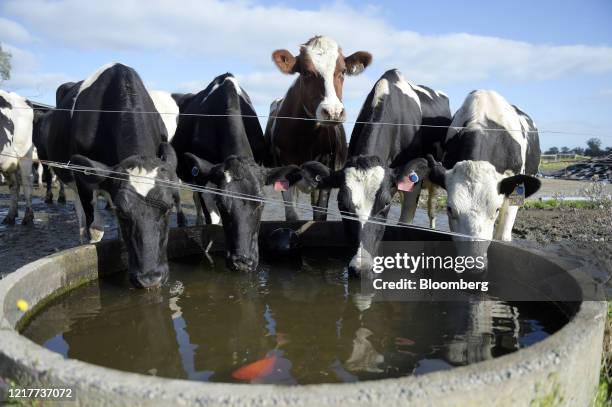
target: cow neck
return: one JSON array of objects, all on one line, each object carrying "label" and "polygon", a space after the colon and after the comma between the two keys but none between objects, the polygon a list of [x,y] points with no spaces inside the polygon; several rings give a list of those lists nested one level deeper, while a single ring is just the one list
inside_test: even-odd
[{"label": "cow neck", "polygon": [[314,113],[307,108],[302,97],[303,83],[298,77],[295,83],[289,88],[277,116],[284,117],[304,118],[310,120],[283,120],[280,122],[285,122],[288,126],[292,127],[313,128],[317,127],[315,121],[314,122],[315,117]]}]

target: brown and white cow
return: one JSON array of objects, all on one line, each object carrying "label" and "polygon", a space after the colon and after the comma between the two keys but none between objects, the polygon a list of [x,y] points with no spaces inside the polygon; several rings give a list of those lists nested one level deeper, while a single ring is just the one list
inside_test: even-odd
[{"label": "brown and white cow", "polygon": [[[343,56],[342,51],[337,42],[330,38],[317,35],[301,46],[299,55],[295,56],[288,50],[277,50],[273,52],[272,59],[281,72],[288,74],[299,74],[283,98],[272,103],[266,130],[266,139],[269,144],[274,165],[300,165],[307,161],[316,160],[336,170],[342,168],[347,156],[347,144],[343,125],[346,115],[342,99],[343,84],[345,75],[358,75],[372,62],[372,56],[369,52],[359,51],[347,57]],[[291,204],[285,206],[286,220],[297,220],[295,209],[298,193],[295,187],[283,192],[283,199]],[[312,206],[327,208],[330,190],[315,190],[311,195]],[[314,211],[313,220],[325,220],[327,214],[323,211]],[[294,120],[299,118],[308,120]]]}]

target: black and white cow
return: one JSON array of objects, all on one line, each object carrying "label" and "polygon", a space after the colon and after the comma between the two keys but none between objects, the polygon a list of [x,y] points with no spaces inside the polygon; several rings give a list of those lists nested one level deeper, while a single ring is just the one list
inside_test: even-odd
[{"label": "black and white cow", "polygon": [[[36,148],[36,152],[39,160],[45,161],[49,159],[47,152],[48,139],[54,114],[54,110],[50,110],[35,117],[32,138],[33,143]],[[45,203],[53,203],[53,194],[52,190],[54,174],[53,170],[48,166],[43,164],[42,179],[46,187]],[[65,190],[63,182],[59,181],[59,190],[58,203],[65,203],[66,201]]]},{"label": "black and white cow", "polygon": [[[349,157],[344,168],[328,175],[329,170],[318,163],[306,163],[303,167],[303,172],[310,184],[320,188],[340,188],[338,195],[338,208],[358,220],[343,219],[347,236],[357,252],[350,263],[349,270],[357,274],[370,269],[372,256],[377,250],[384,231],[384,224],[368,222],[374,220],[384,223],[390,207],[392,198],[398,190],[404,194],[400,222],[407,223],[413,220],[423,179],[429,173],[426,159],[420,159],[418,167],[411,160],[440,149],[436,145],[440,143],[440,128],[419,127],[425,120],[434,125],[443,127],[450,125],[451,117],[448,98],[444,94],[425,87],[412,84],[406,80],[398,70],[389,70],[378,80],[366,99],[358,118],[355,126],[350,140]],[[411,161],[410,172],[405,166]]]},{"label": "black and white cow", "polygon": [[[216,78],[204,90],[193,96],[181,108],[181,113],[188,114],[180,117],[177,131],[172,143],[179,158],[178,175],[183,181],[204,185],[211,183],[224,195],[215,195],[215,201],[220,213],[226,238],[226,258],[229,268],[241,271],[250,271],[256,268],[259,260],[258,241],[258,233],[263,207],[262,202],[240,198],[236,196],[263,197],[263,186],[284,180],[292,172],[299,172],[298,166],[291,166],[268,169],[259,164],[264,160],[266,150],[262,131],[249,97],[231,74],[225,74]],[[222,115],[216,117],[196,115]],[[252,117],[238,117],[242,115]]]},{"label": "black and white cow", "polygon": [[[485,255],[490,239],[510,241],[518,206],[509,205],[508,197],[518,184],[524,184],[525,197],[534,193],[540,188],[540,181],[533,176],[537,173],[540,157],[539,139],[536,126],[529,116],[508,102],[495,91],[478,90],[470,93],[455,115],[444,144],[445,153],[441,164],[429,157],[431,170],[430,179],[447,190],[447,210],[451,231],[474,237],[482,240],[461,247]],[[456,240],[472,240],[467,237],[456,237]]]},{"label": "black and white cow", "polygon": [[51,124],[47,152],[51,160],[91,167],[91,171],[84,173],[55,169],[59,178],[78,192],[75,202],[82,237],[89,237],[92,242],[102,238],[103,230],[95,203],[95,191],[103,191],[110,196],[115,206],[122,237],[127,247],[129,263],[128,270],[132,283],[139,287],[152,287],[160,285],[167,279],[168,268],[166,251],[170,213],[178,194],[177,189],[167,184],[179,182],[176,176],[176,155],[167,141],[167,131],[161,117],[157,115],[138,113],[155,111],[154,103],[138,75],[132,68],[118,63],[103,66],[83,82],[65,86],[58,107],[69,111],[55,111]]},{"label": "black and white cow", "polygon": [[2,224],[15,224],[15,220],[18,214],[19,191],[21,186],[23,190],[26,202],[26,210],[22,221],[22,225],[32,224],[34,219],[31,196],[32,192],[32,154],[33,150],[32,135],[34,112],[27,100],[15,93],[0,90],[0,173],[6,177],[11,193],[11,202],[7,216],[3,219]]},{"label": "black and white cow", "polygon": [[149,90],[149,94],[154,104],[156,111],[159,112],[166,129],[167,141],[171,142],[175,134],[178,122],[179,111],[179,107],[178,105],[170,93],[158,90]]}]

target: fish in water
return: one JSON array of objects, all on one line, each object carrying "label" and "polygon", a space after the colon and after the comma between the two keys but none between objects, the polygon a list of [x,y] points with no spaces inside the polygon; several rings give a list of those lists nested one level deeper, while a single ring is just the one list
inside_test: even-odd
[{"label": "fish in water", "polygon": [[272,355],[264,358],[257,361],[241,367],[232,373],[232,378],[240,380],[252,381],[270,375],[273,371],[276,363],[277,357],[276,355]]}]

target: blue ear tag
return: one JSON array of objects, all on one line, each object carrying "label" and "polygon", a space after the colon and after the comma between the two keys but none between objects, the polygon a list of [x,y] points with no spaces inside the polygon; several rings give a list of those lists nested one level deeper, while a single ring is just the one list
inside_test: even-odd
[{"label": "blue ear tag", "polygon": [[195,177],[199,174],[199,168],[196,166],[194,166],[191,171],[192,176]]},{"label": "blue ear tag", "polygon": [[412,171],[408,176],[409,180],[414,183],[417,183],[419,180],[418,174],[415,173],[417,172]]},{"label": "blue ear tag", "polygon": [[524,184],[518,184],[512,192],[508,197],[509,203],[509,205],[516,206],[523,206],[525,201],[525,188]]}]

